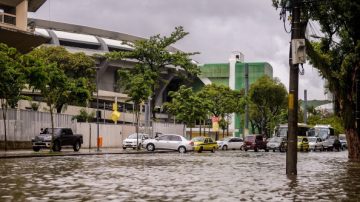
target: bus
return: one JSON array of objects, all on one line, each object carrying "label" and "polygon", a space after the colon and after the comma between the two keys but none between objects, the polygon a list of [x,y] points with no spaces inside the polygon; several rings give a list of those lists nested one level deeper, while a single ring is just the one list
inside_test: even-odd
[{"label": "bus", "polygon": [[[279,137],[283,137],[287,138],[288,134],[288,124],[282,124],[275,127],[274,137],[275,136]],[[308,131],[309,131],[311,127],[309,125],[301,123],[298,123],[298,132],[297,136],[308,136]]]},{"label": "bus", "polygon": [[311,136],[322,138],[320,139],[325,140],[332,136],[335,136],[335,132],[334,128],[331,127],[331,125],[318,125],[318,124],[311,128],[308,133],[310,137]]}]

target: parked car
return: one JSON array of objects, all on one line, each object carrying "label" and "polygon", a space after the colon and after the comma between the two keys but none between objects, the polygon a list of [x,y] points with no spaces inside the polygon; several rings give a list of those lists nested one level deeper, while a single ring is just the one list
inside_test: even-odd
[{"label": "parked car", "polygon": [[226,138],[222,141],[217,141],[219,149],[225,150],[232,149],[238,149],[242,150],[244,142],[242,138],[236,137],[230,137]]},{"label": "parked car", "polygon": [[319,137],[307,137],[309,142],[309,149],[313,151],[320,150],[318,151],[323,151],[324,149],[323,142],[321,138]]},{"label": "parked car", "polygon": [[340,134],[339,136],[339,140],[341,144],[341,148],[342,150],[347,149],[348,145],[347,147],[347,142],[345,134]]},{"label": "parked car", "polygon": [[273,150],[274,153],[277,150],[281,152],[285,152],[286,150],[286,142],[284,137],[273,137],[269,139],[266,146],[267,146],[267,149],[272,150]]},{"label": "parked car", "polygon": [[245,137],[244,148],[245,151],[250,150],[254,150],[256,152],[261,149],[265,150],[265,152],[267,152],[269,151],[266,145],[266,141],[264,141],[264,139],[262,135],[249,135]]},{"label": "parked car", "polygon": [[193,142],[194,147],[193,147],[195,152],[196,151],[200,153],[203,151],[210,151],[214,153],[217,148],[218,150],[218,145],[212,138],[208,137],[196,137],[191,140],[192,144]]},{"label": "parked car", "polygon": [[193,148],[193,143],[184,137],[180,135],[174,134],[164,134],[154,139],[150,139],[144,140],[143,144],[142,142],[142,147],[146,148],[148,151],[163,150],[176,150],[180,152],[178,153],[186,153],[187,151],[191,151]]},{"label": "parked car", "polygon": [[302,136],[298,136],[298,138],[297,149],[301,151],[309,151],[309,142],[307,137]]},{"label": "parked car", "polygon": [[141,148],[141,146],[144,140],[149,139],[149,135],[148,134],[140,133],[134,133],[127,137],[123,142],[123,149],[130,148],[136,149],[138,145],[138,148]]},{"label": "parked car", "polygon": [[324,150],[331,151],[335,150],[340,151],[340,150],[344,148],[342,148],[342,144],[340,140],[339,141],[339,137],[335,136],[331,136],[323,142]]},{"label": "parked car", "polygon": [[[61,151],[62,147],[65,146],[72,146],[74,151],[79,151],[81,147],[81,144],[83,144],[83,139],[82,135],[78,134],[73,134],[72,129],[70,128],[64,128],[56,127],[58,128],[54,128],[54,139],[52,147],[53,152],[54,151]],[[45,128],[39,135],[35,136],[32,140],[32,146],[33,150],[37,152],[38,151],[43,148],[50,148],[52,139],[52,128]]]}]

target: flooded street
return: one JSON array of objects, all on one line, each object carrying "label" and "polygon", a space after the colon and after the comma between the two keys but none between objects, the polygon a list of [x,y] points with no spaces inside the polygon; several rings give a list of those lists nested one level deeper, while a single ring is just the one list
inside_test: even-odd
[{"label": "flooded street", "polygon": [[126,201],[306,201],[360,201],[360,164],[348,162],[347,157],[347,151],[341,152],[315,152],[298,154],[298,176],[290,180],[285,174],[285,153],[229,151],[218,151],[214,153],[189,153],[185,154],[171,153],[166,154],[106,155],[94,156],[5,159],[0,159],[0,201]]}]

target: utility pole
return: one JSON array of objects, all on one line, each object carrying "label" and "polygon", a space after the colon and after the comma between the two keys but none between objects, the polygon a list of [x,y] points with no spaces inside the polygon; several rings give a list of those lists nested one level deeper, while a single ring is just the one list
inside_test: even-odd
[{"label": "utility pole", "polygon": [[305,88],[304,93],[304,118],[303,116],[304,120],[304,123],[307,124],[307,91]]},{"label": "utility pole", "polygon": [[300,23],[300,6],[301,0],[291,0],[292,5],[291,40],[292,38],[289,57],[290,73],[289,89],[288,112],[288,135],[287,139],[288,143],[288,149],[286,155],[286,175],[297,175],[297,133],[298,129],[297,125],[298,119],[298,91],[299,69],[299,62],[295,62],[294,59],[298,60],[293,56],[295,55],[294,50],[295,43],[294,39],[301,39],[301,31],[302,27]]},{"label": "utility pole", "polygon": [[[245,106],[245,124],[244,133],[244,137],[249,134],[249,107],[247,103]],[[249,95],[248,94],[249,88],[249,67],[248,63],[245,63],[244,65],[245,69],[244,74],[245,72],[245,96]]]}]

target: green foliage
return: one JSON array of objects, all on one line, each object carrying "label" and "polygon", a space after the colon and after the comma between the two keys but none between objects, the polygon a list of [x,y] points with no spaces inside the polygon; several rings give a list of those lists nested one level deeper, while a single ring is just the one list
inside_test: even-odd
[{"label": "green foliage", "polygon": [[201,98],[198,93],[194,93],[191,88],[187,88],[183,84],[177,92],[169,92],[169,95],[173,100],[164,104],[164,109],[171,113],[175,115],[177,120],[184,122],[191,127],[192,127],[196,120],[203,120],[207,118],[209,105],[210,103],[206,100]]},{"label": "green foliage", "polygon": [[16,107],[17,103],[22,97],[20,93],[25,86],[26,81],[26,77],[24,73],[24,69],[21,63],[21,54],[17,52],[16,48],[11,48],[4,44],[0,44],[0,91],[1,106],[5,109],[9,106],[13,108]]},{"label": "green foliage", "polygon": [[4,138],[5,152],[7,149],[7,141],[6,120],[6,116],[7,110],[9,106],[13,108],[16,107],[18,102],[21,98],[21,91],[24,87],[26,82],[26,78],[24,74],[23,67],[21,64],[21,56],[15,48],[11,48],[4,44],[0,43],[0,102],[2,110],[2,116],[4,127]]},{"label": "green foliage", "polygon": [[340,0],[338,1],[331,1],[324,3],[320,3],[316,5],[307,4],[303,9],[303,14],[307,19],[319,22],[322,31],[324,35],[320,40],[314,41],[307,41],[307,51],[311,64],[318,69],[320,73],[328,82],[329,89],[335,97],[335,105],[339,107],[341,116],[344,120],[345,128],[355,128],[355,117],[353,116],[355,108],[355,75],[359,74],[360,62],[360,20],[360,1]]},{"label": "green foliage", "polygon": [[85,109],[81,109],[79,112],[79,114],[73,117],[72,120],[76,119],[79,122],[89,122],[93,119],[95,115],[95,111],[93,111],[90,113],[88,113]]},{"label": "green foliage", "polygon": [[[92,58],[87,56],[83,53],[70,53],[63,47],[51,47],[43,46],[36,49],[29,53],[29,57],[35,58],[43,63],[48,66],[55,65],[57,69],[63,73],[67,78],[68,82],[64,89],[58,91],[62,91],[62,93],[57,99],[55,105],[58,113],[60,113],[63,106],[67,104],[80,105],[84,106],[91,97],[91,93],[95,91],[95,68],[94,70],[95,63]],[[37,79],[35,74],[33,79]]]},{"label": "green foliage", "polygon": [[222,85],[210,84],[212,85],[207,85],[199,91],[199,96],[204,99],[209,103],[209,111],[213,116],[220,117],[225,117],[230,114],[239,112],[243,111],[245,105],[245,101],[242,96],[243,96],[243,93],[239,91],[232,90],[228,87]]},{"label": "green foliage", "polygon": [[[190,78],[197,75],[200,71],[196,64],[192,63],[190,56],[198,53],[187,53],[176,50],[169,47],[185,37],[188,33],[184,31],[182,27],[176,27],[174,32],[168,37],[166,36],[162,37],[158,35],[150,37],[150,39],[146,40],[139,40],[132,43],[125,43],[134,49],[131,51],[120,51],[108,53],[106,56],[111,60],[128,59],[136,60],[138,62],[135,66],[136,74],[142,74],[147,72],[151,72],[150,76],[152,81],[155,81],[151,84],[152,94],[152,100],[153,104],[151,105],[154,109],[155,97],[155,92],[164,82],[161,77],[161,72],[166,71],[171,66],[182,69],[184,71],[177,71],[172,73],[177,74],[184,74]],[[129,81],[125,78],[120,76],[120,79],[124,79],[122,83]]]},{"label": "green foliage", "polygon": [[313,115],[308,117],[308,124],[313,126],[317,124],[321,124],[330,125],[335,129],[335,133],[338,134],[346,133],[345,132],[344,125],[342,120],[340,117],[333,115],[325,117],[324,117],[320,115]]},{"label": "green foliage", "polygon": [[249,115],[252,123],[254,127],[258,129],[259,133],[265,133],[267,136],[269,131],[274,127],[281,122],[284,117],[283,115],[287,108],[287,92],[285,86],[277,79],[272,79],[267,76],[263,76],[257,80],[254,84],[252,84],[249,90]]}]

